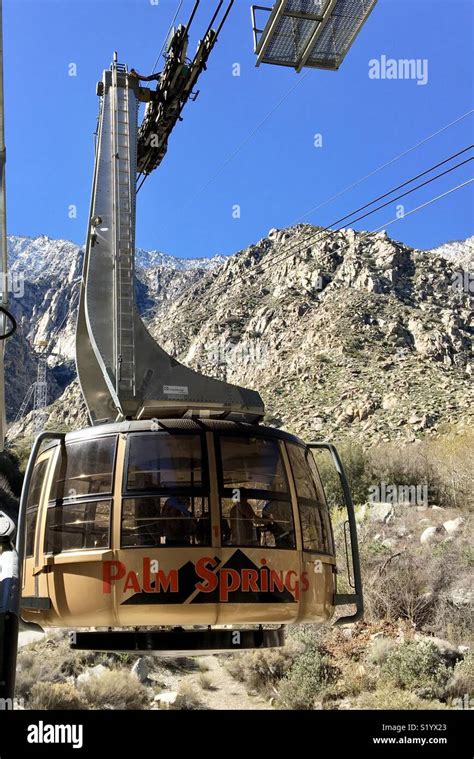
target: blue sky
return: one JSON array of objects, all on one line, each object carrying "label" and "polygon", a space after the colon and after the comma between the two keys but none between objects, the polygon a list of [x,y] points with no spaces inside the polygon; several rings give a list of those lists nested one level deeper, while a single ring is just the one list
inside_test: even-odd
[{"label": "blue sky", "polygon": [[[170,141],[168,154],[160,169],[149,177],[138,197],[137,245],[185,257],[234,252],[264,237],[270,228],[287,226],[298,220],[325,226],[474,141],[474,113],[327,204],[328,199],[473,108],[472,52],[474,9],[473,0],[450,0],[448,13],[445,0],[380,0],[338,73],[312,70],[305,76],[281,67],[255,66],[248,0],[238,0],[199,84],[200,95],[196,103],[190,102]],[[179,0],[121,0],[4,0],[8,229],[10,234],[64,238],[83,243],[86,228],[93,164],[93,136],[97,114],[96,83],[117,49],[120,60],[146,74],[152,67]],[[473,184],[386,228],[393,237],[424,249],[473,234]],[[414,80],[378,80],[369,78],[369,60],[394,57],[428,60],[428,84],[420,85]],[[406,212],[468,179],[474,173],[471,163],[403,200]],[[375,229],[398,215],[395,203],[355,226],[359,229]],[[217,0],[203,0],[191,42],[192,52]],[[69,204],[77,205],[77,219],[68,218]],[[68,76],[69,63],[77,64],[77,77]],[[241,77],[232,76],[234,62],[241,64]],[[283,97],[283,102],[260,127],[256,128]],[[184,0],[183,20],[187,15],[193,0]],[[322,134],[322,147],[314,147],[314,134]],[[240,205],[240,218],[233,218],[233,206]],[[325,203],[307,216],[308,210]]]}]

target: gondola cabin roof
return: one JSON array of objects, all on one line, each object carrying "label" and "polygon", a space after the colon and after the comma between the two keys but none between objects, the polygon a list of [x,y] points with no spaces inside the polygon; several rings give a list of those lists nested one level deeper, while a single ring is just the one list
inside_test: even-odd
[{"label": "gondola cabin roof", "polygon": [[[289,432],[264,425],[225,420],[207,419],[166,419],[160,420],[126,421],[95,426],[67,433],[65,437],[65,443],[77,442],[112,434],[124,434],[138,432],[165,432],[177,434],[207,432],[222,432],[246,437],[265,436],[270,436],[274,438],[305,445],[304,441]],[[57,440],[52,440],[42,450],[59,445]]]}]

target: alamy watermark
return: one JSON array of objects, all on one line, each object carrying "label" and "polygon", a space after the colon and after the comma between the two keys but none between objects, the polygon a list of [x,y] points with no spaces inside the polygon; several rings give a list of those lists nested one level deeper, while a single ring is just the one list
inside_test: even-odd
[{"label": "alamy watermark", "polygon": [[428,82],[428,59],[424,58],[412,59],[397,59],[389,58],[384,54],[378,59],[371,59],[368,64],[369,68],[368,74],[370,79],[385,80],[412,80],[416,81],[417,85],[426,85]]},{"label": "alamy watermark", "polygon": [[474,272],[467,270],[458,270],[453,273],[451,281],[452,286],[456,289],[460,290],[474,296]]},{"label": "alamy watermark", "polygon": [[250,363],[258,363],[262,361],[266,352],[266,348],[260,341],[254,340],[242,340],[237,343],[213,341],[205,345],[205,349],[208,361],[217,366],[221,365],[234,366]]},{"label": "alamy watermark", "polygon": [[0,698],[0,711],[7,711],[21,709],[23,710],[25,707],[25,698]]},{"label": "alamy watermark", "polygon": [[372,504],[379,503],[386,503],[394,505],[401,504],[415,506],[428,506],[428,485],[401,485],[389,484],[381,482],[368,488],[368,502]]},{"label": "alamy watermark", "polygon": [[24,296],[25,286],[25,276],[24,272],[13,271],[9,271],[0,275],[0,289],[2,293],[9,293],[14,298],[21,298]]}]

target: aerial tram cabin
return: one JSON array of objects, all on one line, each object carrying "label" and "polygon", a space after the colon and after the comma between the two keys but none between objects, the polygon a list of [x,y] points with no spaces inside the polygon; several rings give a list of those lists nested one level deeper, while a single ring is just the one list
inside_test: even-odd
[{"label": "aerial tram cabin", "polygon": [[[26,526],[22,592],[22,618],[47,627],[92,628],[154,628],[220,627],[217,637],[220,648],[231,627],[260,626],[250,636],[253,646],[258,638],[262,645],[282,644],[281,633],[264,627],[300,622],[324,623],[332,617],[338,599],[334,540],[325,494],[311,449],[295,436],[262,425],[221,420],[167,419],[107,424],[46,440],[30,463],[30,480],[24,505]],[[116,634],[95,632],[93,647],[117,646]],[[341,601],[361,603],[360,593]],[[140,634],[134,638],[133,648],[140,647]]]}]

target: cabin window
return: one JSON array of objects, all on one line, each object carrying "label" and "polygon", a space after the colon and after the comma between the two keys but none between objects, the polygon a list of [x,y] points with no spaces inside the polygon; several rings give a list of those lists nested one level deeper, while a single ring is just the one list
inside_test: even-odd
[{"label": "cabin window", "polygon": [[130,436],[129,440],[127,477],[126,488],[127,492],[146,492],[172,488],[201,487],[203,483],[202,466],[202,453],[201,438],[197,435],[171,435],[166,433],[162,434],[135,434]]},{"label": "cabin window", "polygon": [[209,503],[207,498],[190,496],[165,496],[161,497],[152,497],[130,498],[124,499],[122,509],[122,547],[178,547],[198,545],[210,546],[212,542],[209,513]]},{"label": "cabin window", "polygon": [[48,509],[46,523],[46,539],[45,552],[54,554],[65,551],[108,548],[110,544],[110,501],[96,500],[71,503],[59,505],[51,505]]},{"label": "cabin window", "polygon": [[80,441],[67,444],[66,449],[61,447],[56,468],[55,481],[50,499],[54,500],[96,495],[111,494],[113,477],[116,441],[116,436],[106,436],[88,440]]},{"label": "cabin window", "polygon": [[35,534],[39,504],[41,496],[42,489],[46,475],[49,462],[49,459],[45,459],[40,462],[34,468],[27,501],[26,524],[25,557],[32,557],[34,554]]},{"label": "cabin window", "polygon": [[258,437],[250,438],[222,436],[219,441],[222,467],[221,482],[221,540],[223,545],[247,547],[258,547],[288,549],[295,549],[295,532],[287,479],[278,441]]},{"label": "cabin window", "polygon": [[221,539],[223,545],[247,547],[263,547],[268,548],[295,549],[295,535],[291,502],[282,500],[274,500],[254,499],[241,496],[240,500],[233,501],[232,498],[222,498],[221,503],[222,514],[221,527]]},{"label": "cabin window", "polygon": [[128,444],[127,469],[122,507],[122,526],[121,547],[155,547],[212,546],[206,466],[204,464],[204,448],[201,435],[148,434],[130,434]]},{"label": "cabin window", "polygon": [[298,445],[290,443],[287,448],[297,492],[302,534],[303,550],[324,553],[333,553],[333,542],[329,514],[323,489],[317,468],[310,450]]},{"label": "cabin window", "polygon": [[222,484],[224,489],[248,489],[278,493],[288,493],[288,486],[284,466],[277,441],[260,438],[233,437],[221,436],[220,441],[220,447],[222,467]]}]

